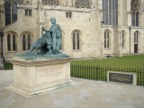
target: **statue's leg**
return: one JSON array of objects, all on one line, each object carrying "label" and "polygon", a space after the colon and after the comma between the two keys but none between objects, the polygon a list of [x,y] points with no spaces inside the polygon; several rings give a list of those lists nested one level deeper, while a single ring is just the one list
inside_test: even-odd
[{"label": "statue's leg", "polygon": [[49,51],[47,54],[51,54],[52,52],[52,47],[53,46],[49,45],[47,47]]},{"label": "statue's leg", "polygon": [[58,52],[58,40],[56,38],[56,49],[55,50],[57,54]]},{"label": "statue's leg", "polygon": [[30,48],[28,52],[29,53],[31,53],[34,49],[38,49],[35,47],[38,46],[40,41],[42,40],[39,39],[34,42],[34,43]]},{"label": "statue's leg", "polygon": [[32,52],[35,48],[35,42],[30,48],[28,51],[28,53]]},{"label": "statue's leg", "polygon": [[52,41],[53,45],[51,46],[53,46],[53,50],[55,53],[56,49],[56,35],[54,35],[53,38],[53,43]]},{"label": "statue's leg", "polygon": [[56,42],[57,40],[56,44],[57,42],[56,46],[56,50],[58,54],[60,52],[60,48],[61,42],[60,38],[57,38]]}]

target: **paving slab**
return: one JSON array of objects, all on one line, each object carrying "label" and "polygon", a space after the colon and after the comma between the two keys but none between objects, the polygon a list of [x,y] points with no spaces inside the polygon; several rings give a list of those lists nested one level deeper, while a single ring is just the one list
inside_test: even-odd
[{"label": "paving slab", "polygon": [[89,80],[76,78],[72,78],[72,79],[75,83],[74,85],[61,88],[57,89],[41,95],[34,95],[36,96],[30,98],[26,98],[7,89],[5,88],[7,87],[12,83],[13,77],[13,71],[5,71],[1,70],[0,73],[0,108],[144,108],[144,87],[135,86],[131,85],[115,83],[108,83],[106,82]]}]

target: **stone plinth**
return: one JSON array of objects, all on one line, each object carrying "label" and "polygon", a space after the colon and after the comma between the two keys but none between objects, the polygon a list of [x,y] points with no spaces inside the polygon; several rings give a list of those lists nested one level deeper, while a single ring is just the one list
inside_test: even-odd
[{"label": "stone plinth", "polygon": [[47,59],[32,60],[28,60],[17,58],[13,58],[15,59],[9,60],[13,63],[14,73],[14,79],[13,84],[7,88],[15,92],[24,96],[29,97],[35,95],[36,95],[47,92],[51,90],[71,84],[72,82],[70,78],[70,58],[60,59],[51,59],[45,60]]}]

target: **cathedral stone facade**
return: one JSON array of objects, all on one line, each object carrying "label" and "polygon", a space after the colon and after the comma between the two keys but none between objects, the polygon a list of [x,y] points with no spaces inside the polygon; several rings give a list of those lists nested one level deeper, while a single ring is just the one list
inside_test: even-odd
[{"label": "cathedral stone facade", "polygon": [[51,17],[56,17],[57,23],[61,26],[62,30],[62,46],[61,51],[69,55],[73,58],[96,58],[110,56],[115,56],[135,54],[143,54],[144,52],[144,0],[0,0],[0,30],[4,32],[3,41],[3,48],[4,58],[8,59],[18,54],[25,53],[30,47],[35,40],[43,34],[41,29],[43,26],[49,29],[51,25],[50,20]]}]

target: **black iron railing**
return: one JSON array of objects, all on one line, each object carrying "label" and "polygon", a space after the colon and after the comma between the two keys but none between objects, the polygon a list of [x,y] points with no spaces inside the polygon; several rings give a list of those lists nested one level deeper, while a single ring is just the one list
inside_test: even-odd
[{"label": "black iron railing", "polygon": [[95,80],[107,81],[107,72],[110,71],[114,71],[127,72],[136,73],[137,77],[137,85],[142,86],[144,86],[144,69],[139,69],[127,68],[111,67],[107,67],[93,66],[89,66],[75,65],[71,65],[71,75],[72,77],[76,77],[88,79]]}]

